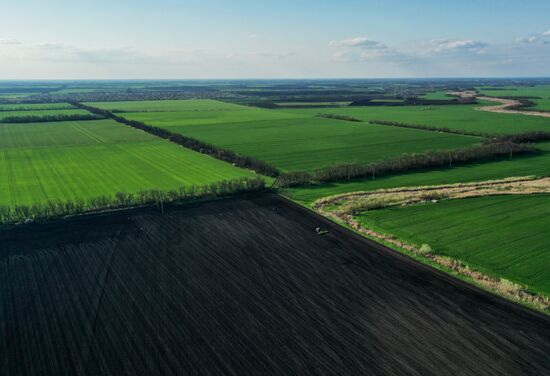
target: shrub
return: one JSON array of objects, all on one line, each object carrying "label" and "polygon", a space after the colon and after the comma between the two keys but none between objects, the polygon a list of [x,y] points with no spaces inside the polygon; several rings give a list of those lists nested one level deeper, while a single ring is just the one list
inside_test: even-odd
[{"label": "shrub", "polygon": [[422,254],[429,254],[433,253],[433,251],[430,245],[425,243],[419,248],[418,252]]}]

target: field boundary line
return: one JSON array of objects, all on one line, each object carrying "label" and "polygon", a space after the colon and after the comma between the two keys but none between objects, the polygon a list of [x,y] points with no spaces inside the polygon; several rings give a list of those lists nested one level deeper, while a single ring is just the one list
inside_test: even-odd
[{"label": "field boundary line", "polygon": [[31,157],[28,155],[29,151],[25,151],[25,156],[32,171],[36,181],[37,181],[45,200],[47,200],[48,196],[40,177],[37,172],[34,164]]},{"label": "field boundary line", "polygon": [[4,157],[6,161],[7,170],[8,174],[8,185],[10,193],[10,200],[12,204],[12,206],[16,206],[17,201],[16,198],[17,196],[15,188],[15,178],[9,155],[8,150],[4,150]]},{"label": "field boundary line", "polygon": [[76,123],[71,123],[71,126],[74,128],[78,131],[87,136],[98,143],[105,143],[106,141],[98,136],[94,135],[88,131],[86,130]]}]

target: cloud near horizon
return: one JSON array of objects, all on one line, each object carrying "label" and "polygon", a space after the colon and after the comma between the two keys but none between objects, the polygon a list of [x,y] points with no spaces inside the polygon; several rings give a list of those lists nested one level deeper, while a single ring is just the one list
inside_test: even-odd
[{"label": "cloud near horizon", "polygon": [[[81,68],[83,72],[130,71],[135,75],[152,76],[159,71],[181,72],[181,76],[208,76],[200,73],[211,67],[226,66],[228,75],[237,76],[251,67],[260,67],[270,60],[277,61],[277,70],[264,69],[265,76],[299,76],[291,73],[296,66],[302,64],[304,78],[308,74],[319,76],[360,76],[369,77],[373,71],[378,75],[397,76],[430,76],[493,75],[497,72],[514,72],[523,64],[527,66],[535,59],[537,63],[533,75],[540,75],[550,63],[550,30],[540,33],[522,37],[508,43],[492,44],[484,41],[467,39],[438,39],[405,43],[395,46],[364,36],[330,40],[325,50],[316,50],[317,57],[311,51],[282,49],[256,49],[251,45],[239,51],[224,53],[206,48],[190,49],[176,47],[141,50],[128,46],[101,48],[90,46],[83,47],[54,41],[46,41],[35,43],[26,43],[14,38],[0,38],[0,71],[17,66],[17,75],[24,75],[26,70],[31,70],[50,62],[57,65],[61,72],[63,67]],[[257,34],[249,34],[247,39],[257,39]],[[354,69],[342,68],[342,63]],[[148,73],[153,65],[156,71]],[[344,74],[331,72],[349,72]]]}]

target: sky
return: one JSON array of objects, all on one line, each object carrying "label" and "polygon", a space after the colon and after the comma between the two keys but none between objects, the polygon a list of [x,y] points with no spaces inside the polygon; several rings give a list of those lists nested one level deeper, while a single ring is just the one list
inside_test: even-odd
[{"label": "sky", "polygon": [[225,0],[155,0],[77,0],[0,0],[0,79],[165,79],[228,78],[388,78],[411,77],[550,77],[550,0],[383,0],[315,0]]}]

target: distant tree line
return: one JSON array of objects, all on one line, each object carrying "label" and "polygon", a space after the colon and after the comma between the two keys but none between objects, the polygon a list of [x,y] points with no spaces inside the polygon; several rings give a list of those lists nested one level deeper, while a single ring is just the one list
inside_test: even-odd
[{"label": "distant tree line", "polygon": [[61,106],[43,107],[38,108],[34,107],[1,107],[0,112],[17,112],[32,111],[53,110],[67,110],[74,109],[74,107],[69,105],[65,106]]},{"label": "distant tree line", "polygon": [[367,164],[356,163],[336,165],[312,171],[289,172],[280,174],[277,179],[275,186],[281,188],[305,185],[310,185],[341,180],[347,180],[370,177],[374,178],[396,173],[400,173],[429,168],[451,168],[457,164],[471,163],[512,157],[518,155],[536,152],[534,146],[527,144],[517,144],[510,142],[495,142],[456,150],[446,151],[434,151],[418,154],[405,154],[395,158]]},{"label": "distant tree line", "polygon": [[156,136],[170,141],[182,146],[193,150],[233,164],[239,167],[247,168],[261,174],[274,177],[279,174],[277,169],[264,161],[248,156],[238,154],[230,150],[224,149],[196,139],[169,131],[163,128],[153,126],[137,121],[128,119],[118,116],[110,111],[90,106],[77,102],[69,102],[75,106],[87,110],[94,114],[113,119],[118,122],[146,132]]},{"label": "distant tree line", "polygon": [[369,120],[368,122],[372,124],[391,126],[406,128],[425,130],[437,132],[465,135],[481,137],[491,137],[496,135],[488,133],[477,131],[471,131],[460,129],[453,129],[446,127],[435,126],[420,124],[410,124],[398,122],[391,121],[377,120]]},{"label": "distant tree line", "polygon": [[349,106],[390,106],[433,105],[459,105],[472,104],[479,103],[473,98],[456,98],[447,100],[445,99],[426,99],[414,97],[406,98],[401,101],[392,101],[390,100],[384,101],[384,99],[390,99],[388,98],[368,98],[364,99],[356,100],[349,104]]},{"label": "distant tree line", "polygon": [[50,122],[71,121],[94,120],[103,118],[97,115],[85,114],[59,114],[57,115],[37,115],[15,116],[11,116],[5,117],[0,119],[0,123],[29,123]]},{"label": "distant tree line", "polygon": [[521,143],[529,143],[545,141],[550,141],[550,132],[538,131],[528,132],[515,134],[503,135],[494,136],[488,139],[486,143],[500,143],[504,142]]},{"label": "distant tree line", "polygon": [[409,124],[397,122],[377,120],[372,120],[368,122],[372,124],[391,126],[424,130],[447,133],[474,136],[486,138],[486,143],[501,143],[505,142],[520,143],[527,143],[545,141],[550,140],[550,132],[538,131],[534,131],[512,134],[494,134],[485,132],[456,129],[452,129],[444,127],[416,124]]},{"label": "distant tree line", "polygon": [[232,195],[249,192],[258,192],[266,189],[264,179],[258,178],[245,178],[215,182],[207,185],[181,187],[177,190],[164,191],[158,190],[148,190],[135,193],[119,192],[112,196],[99,196],[85,200],[79,199],[72,201],[50,200],[32,205],[0,206],[0,224],[21,223],[26,221],[47,220],[73,215],[91,212],[114,209],[166,204],[171,203],[183,203],[201,199]]},{"label": "distant tree line", "polygon": [[362,120],[351,116],[346,115],[342,115],[326,113],[320,113],[315,116],[317,117],[331,119],[341,120],[353,122],[363,122]]}]

